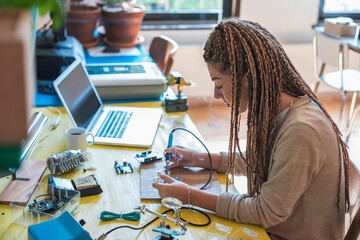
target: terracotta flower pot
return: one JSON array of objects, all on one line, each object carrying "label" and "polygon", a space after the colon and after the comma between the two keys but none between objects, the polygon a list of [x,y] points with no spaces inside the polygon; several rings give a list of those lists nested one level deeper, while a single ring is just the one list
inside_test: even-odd
[{"label": "terracotta flower pot", "polygon": [[97,7],[80,5],[78,6],[72,6],[69,12],[67,12],[67,16],[66,25],[68,34],[73,36],[77,38],[82,44],[90,43],[95,41],[93,34],[98,20],[100,16],[100,9]]},{"label": "terracotta flower pot", "polygon": [[136,41],[142,22],[145,13],[143,9],[137,8],[133,9],[133,11],[117,11],[117,8],[113,8],[105,6],[102,9],[102,15],[107,39],[109,42],[124,43],[132,43]]}]

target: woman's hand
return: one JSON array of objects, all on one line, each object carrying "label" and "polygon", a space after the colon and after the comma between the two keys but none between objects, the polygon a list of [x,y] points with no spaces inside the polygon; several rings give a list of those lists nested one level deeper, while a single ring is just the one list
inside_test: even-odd
[{"label": "woman's hand", "polygon": [[[158,192],[161,198],[170,197],[176,198],[180,200],[183,204],[187,204],[188,198],[188,192],[190,188],[190,186],[184,183],[173,179],[167,175],[162,175],[164,174],[157,173],[159,178],[161,178],[159,180],[153,183],[153,187],[158,190]],[[163,179],[167,183],[161,183]]]},{"label": "woman's hand", "polygon": [[172,162],[169,166],[169,168],[172,168],[180,166],[193,167],[205,167],[205,163],[204,154],[182,146],[174,146],[165,150],[165,154],[168,153],[172,154],[171,155],[171,160]]}]

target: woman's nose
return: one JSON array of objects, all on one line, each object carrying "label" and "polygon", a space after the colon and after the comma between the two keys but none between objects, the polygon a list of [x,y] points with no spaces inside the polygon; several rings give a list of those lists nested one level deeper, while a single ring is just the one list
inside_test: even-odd
[{"label": "woman's nose", "polygon": [[216,99],[220,99],[221,98],[221,94],[219,90],[215,88],[217,87],[214,87],[214,88],[214,98]]}]

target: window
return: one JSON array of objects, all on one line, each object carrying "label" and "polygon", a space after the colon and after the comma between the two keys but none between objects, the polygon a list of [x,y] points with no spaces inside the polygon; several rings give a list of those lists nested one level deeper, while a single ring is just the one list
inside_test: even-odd
[{"label": "window", "polygon": [[337,17],[350,17],[354,19],[355,20],[360,20],[360,1],[358,0],[321,0],[320,5],[319,20],[323,20],[324,18]]},{"label": "window", "polygon": [[146,14],[143,21],[142,29],[200,29],[213,28],[221,19],[231,16],[232,6],[232,0],[138,0],[138,3],[143,4],[146,8]]}]

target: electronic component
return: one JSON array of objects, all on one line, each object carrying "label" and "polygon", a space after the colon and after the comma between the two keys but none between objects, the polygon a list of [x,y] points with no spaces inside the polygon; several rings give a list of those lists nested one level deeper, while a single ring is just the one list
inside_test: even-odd
[{"label": "electronic component", "polygon": [[[61,195],[63,194],[64,190],[75,190],[80,191],[81,197],[96,195],[102,193],[102,190],[96,179],[94,175],[91,175],[83,177],[79,178],[76,178],[73,180],[49,176],[48,181],[51,186],[55,189],[54,191],[54,195],[56,196],[60,194]],[[58,191],[55,190],[58,189]]]},{"label": "electronic component", "polygon": [[154,153],[150,150],[151,151],[146,151],[139,154],[137,154],[134,156],[136,160],[140,163],[145,163],[163,159],[163,155],[159,153]]},{"label": "electronic component", "polygon": [[[70,199],[66,197],[60,198],[62,199],[57,198],[53,195],[49,194],[44,194],[38,196],[34,198],[34,202],[28,205],[30,211],[35,212],[33,213],[39,212],[48,213],[59,210],[62,207],[68,202],[70,201]],[[47,198],[40,200],[37,199],[42,197],[47,197]]]},{"label": "electronic component", "polygon": [[91,236],[89,234],[73,216],[66,210],[62,215],[56,218],[40,223],[29,226],[28,231],[28,240],[46,240],[50,239],[55,240],[71,239],[92,240]]},{"label": "electronic component", "polygon": [[88,170],[95,170],[98,169],[94,166],[88,165],[83,165],[83,171],[86,172]]},{"label": "electronic component", "polygon": [[170,71],[169,75],[167,77],[167,83],[170,87],[171,86],[177,85],[178,90],[178,94],[174,95],[167,94],[164,99],[163,106],[165,107],[165,111],[168,112],[180,112],[187,111],[188,109],[187,97],[186,95],[182,93],[184,86],[188,85],[190,86],[195,84],[190,81],[185,80],[181,74],[177,71]]},{"label": "electronic component", "polygon": [[117,173],[120,174],[131,173],[133,172],[133,168],[132,168],[131,164],[126,161],[122,161],[124,162],[121,164],[117,162],[119,161],[115,161],[115,162],[114,166]]},{"label": "electronic component", "polygon": [[71,180],[69,179],[55,177],[51,177],[50,175],[49,179],[49,183],[50,183],[57,188],[67,189],[71,190],[75,190],[75,189]]},{"label": "electronic component", "polygon": [[79,149],[77,150],[70,150],[63,152],[51,155],[47,158],[47,166],[50,171],[51,175],[59,175],[69,171],[77,167],[83,162],[88,160],[87,154],[83,151]]},{"label": "electronic component", "polygon": [[80,178],[77,178],[73,180],[73,183],[76,189],[80,191],[80,190],[85,189],[91,187],[93,187],[97,185],[97,183],[95,179],[92,175],[84,177]]}]

